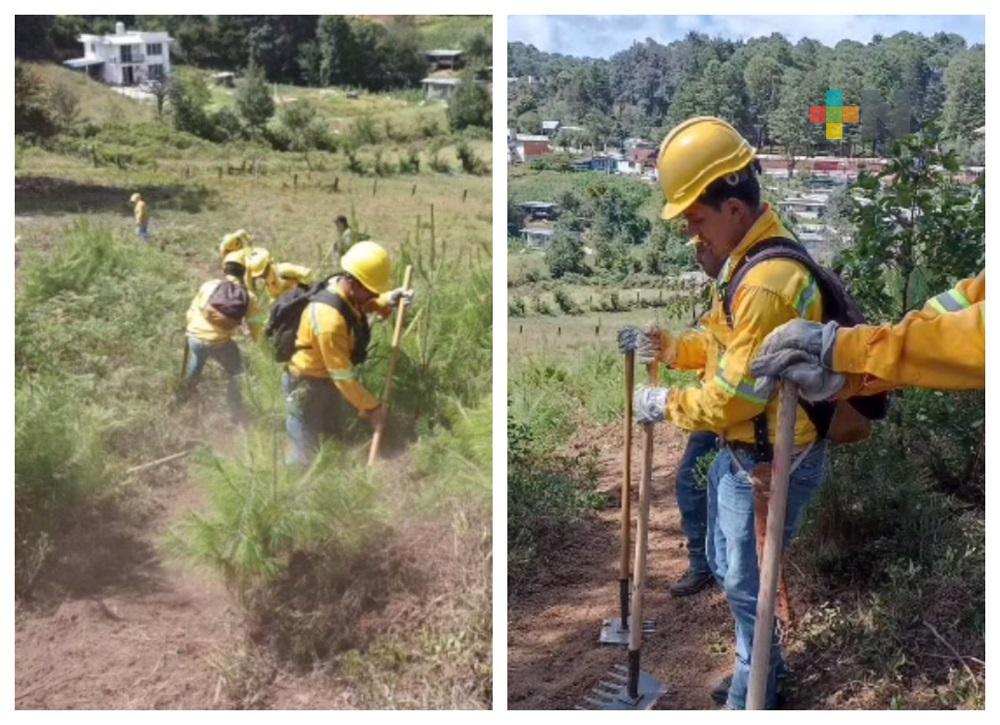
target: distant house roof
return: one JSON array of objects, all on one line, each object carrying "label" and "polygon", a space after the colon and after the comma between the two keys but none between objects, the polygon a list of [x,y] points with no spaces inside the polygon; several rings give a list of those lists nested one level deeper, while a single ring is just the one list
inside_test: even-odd
[{"label": "distant house roof", "polygon": [[550,130],[548,129],[554,130],[559,128],[560,122],[558,121],[543,121],[542,124],[543,130]]},{"label": "distant house roof", "polygon": [[629,152],[628,156],[629,160],[637,163],[653,165],[655,163],[657,155],[657,149],[643,146],[634,146]]},{"label": "distant house roof", "polygon": [[164,42],[168,43],[173,42],[166,31],[136,31],[132,30],[121,34],[98,35],[92,34],[81,34],[77,39],[81,43],[100,42],[115,45],[131,45],[149,42]]},{"label": "distant house roof", "polygon": [[455,86],[460,85],[462,81],[458,78],[440,77],[427,77],[422,79],[421,83],[426,85],[449,86]]},{"label": "distant house roof", "polygon": [[547,210],[554,209],[557,205],[551,202],[529,201],[517,204],[521,209],[541,210]]},{"label": "distant house roof", "polygon": [[980,135],[985,135],[986,131],[986,126],[984,125],[974,130],[974,133]]},{"label": "distant house roof", "polygon": [[433,49],[425,52],[425,55],[429,57],[456,57],[463,54],[463,50],[441,49]]},{"label": "distant house roof", "polygon": [[543,135],[517,134],[516,139],[519,142],[523,142],[528,143],[535,142],[548,143],[549,140],[547,136]]},{"label": "distant house roof", "polygon": [[97,58],[78,58],[65,61],[63,64],[71,68],[80,68],[103,64],[104,60]]},{"label": "distant house roof", "polygon": [[553,151],[547,142],[526,142],[524,145],[524,150],[523,152],[525,156],[533,156],[550,154]]}]

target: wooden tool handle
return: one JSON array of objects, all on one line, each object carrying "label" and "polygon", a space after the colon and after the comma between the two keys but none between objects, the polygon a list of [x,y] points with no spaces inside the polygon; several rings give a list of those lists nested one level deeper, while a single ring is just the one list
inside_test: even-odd
[{"label": "wooden tool handle", "polygon": [[[388,408],[394,370],[398,354],[398,350],[402,332],[406,305],[406,298],[399,300],[392,341],[388,369],[381,400],[382,405]],[[377,426],[374,432],[367,465],[372,466],[376,460],[384,428],[384,424]],[[403,289],[410,289],[412,266],[407,265],[404,272]]]},{"label": "wooden tool handle", "polygon": [[775,604],[783,542],[796,414],[798,403],[798,389],[793,383],[783,381],[780,394],[777,438],[775,442],[765,544],[760,569],[759,587],[750,666],[750,676],[746,705],[747,709],[763,709],[765,704],[774,619]]},{"label": "wooden tool handle", "polygon": [[[629,641],[629,652],[636,652],[641,648],[643,621],[643,595],[646,577],[646,567],[651,480],[653,463],[653,434],[654,428],[652,424],[645,424],[643,432],[643,460],[639,494],[639,502],[633,571],[634,575],[632,588]],[[646,366],[651,386],[658,378],[657,362]]]},{"label": "wooden tool handle", "polygon": [[625,580],[629,577],[630,527],[631,508],[630,503],[631,493],[630,486],[631,474],[633,409],[632,400],[634,385],[634,351],[625,352],[625,405],[624,428],[624,460],[620,510],[621,514],[620,529],[621,547],[620,570],[620,579]]}]

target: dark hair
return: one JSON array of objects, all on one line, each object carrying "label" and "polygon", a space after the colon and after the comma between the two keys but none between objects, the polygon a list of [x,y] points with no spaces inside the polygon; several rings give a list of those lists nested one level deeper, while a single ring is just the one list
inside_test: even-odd
[{"label": "dark hair", "polygon": [[698,200],[716,210],[720,209],[723,202],[731,198],[744,202],[753,209],[758,209],[761,199],[761,188],[758,176],[761,172],[761,163],[755,158],[752,162],[739,171],[715,180],[706,189]]},{"label": "dark hair", "polygon": [[341,223],[345,226],[349,226],[347,218],[343,215],[340,215],[336,217],[335,222],[340,223]]},{"label": "dark hair", "polygon": [[244,276],[246,271],[245,266],[237,262],[226,262],[223,266],[223,270],[224,274],[240,278],[241,280]]}]

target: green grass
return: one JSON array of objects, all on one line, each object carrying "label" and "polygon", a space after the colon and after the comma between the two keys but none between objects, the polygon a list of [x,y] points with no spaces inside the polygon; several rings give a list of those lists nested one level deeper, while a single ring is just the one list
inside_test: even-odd
[{"label": "green grass", "polygon": [[[153,120],[133,101],[122,99],[136,109],[132,126],[99,121],[90,136],[65,137],[50,147],[19,146],[15,172],[17,291],[15,320],[18,588],[23,592],[58,546],[59,519],[109,496],[124,503],[148,490],[123,484],[123,468],[198,445],[188,472],[209,500],[176,528],[169,545],[174,552],[225,577],[245,606],[249,622],[268,623],[269,639],[255,643],[251,659],[275,657],[284,665],[326,668],[339,686],[351,681],[357,700],[402,708],[420,702],[442,707],[488,707],[490,695],[490,596],[491,184],[489,177],[462,174],[454,148],[464,137],[392,143],[383,157],[386,164],[414,151],[422,161],[420,173],[376,179],[345,172],[343,154],[310,154],[311,169],[300,154],[280,153],[249,143],[219,145],[190,140]],[[219,372],[209,365],[196,402],[175,411],[169,406],[180,361],[185,311],[198,285],[219,273],[218,243],[223,234],[244,227],[279,260],[309,265],[320,275],[334,270],[320,264],[333,237],[333,217],[342,213],[354,220],[356,235],[373,237],[391,252],[397,283],[412,262],[417,299],[403,336],[384,451],[388,459],[372,473],[364,466],[370,434],[368,423],[356,420],[355,437],[331,446],[317,468],[307,473],[286,468],[280,371],[262,345],[240,343],[247,366],[243,395],[253,418],[245,436],[216,425],[224,391]],[[389,605],[406,608],[414,625],[369,640],[371,655],[344,624],[378,616]],[[363,380],[376,394],[383,389],[392,323],[376,325]],[[389,118],[426,110],[411,93],[362,98]],[[150,203],[152,246],[137,242],[127,197],[140,190]],[[225,676],[235,701],[250,703],[255,673],[239,665]],[[86,138],[107,145],[122,160],[99,158],[72,144]],[[489,140],[465,138],[479,158],[489,158]],[[432,173],[425,163],[435,154],[452,173]],[[361,672],[385,684],[376,691],[354,675]],[[110,91],[91,87],[97,108]],[[358,155],[370,164],[372,150],[362,147]]]}]

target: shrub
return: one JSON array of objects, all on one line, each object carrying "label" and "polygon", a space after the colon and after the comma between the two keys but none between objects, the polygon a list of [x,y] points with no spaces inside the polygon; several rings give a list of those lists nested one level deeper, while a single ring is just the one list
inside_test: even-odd
[{"label": "shrub", "polygon": [[444,159],[440,157],[439,153],[436,150],[431,157],[429,164],[430,169],[437,173],[451,173],[451,165]]},{"label": "shrub", "polygon": [[582,313],[582,309],[577,305],[568,292],[561,288],[557,288],[554,293],[554,298],[556,303],[563,313],[573,315]]},{"label": "shrub", "polygon": [[489,172],[485,163],[477,157],[469,145],[463,140],[456,146],[456,152],[464,172],[473,175],[481,175]]}]

